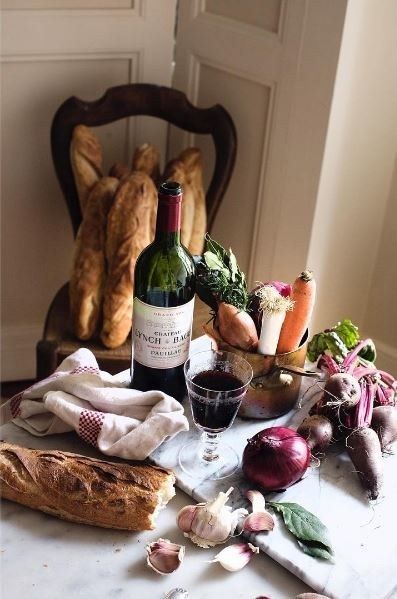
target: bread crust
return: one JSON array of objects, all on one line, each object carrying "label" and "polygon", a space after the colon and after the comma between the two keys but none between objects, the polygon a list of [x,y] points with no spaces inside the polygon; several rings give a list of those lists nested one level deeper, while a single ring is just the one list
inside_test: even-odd
[{"label": "bread crust", "polygon": [[41,450],[29,449],[8,443],[0,442],[0,465],[1,497],[56,516],[65,520],[108,528],[136,531],[154,529],[156,514],[175,493],[174,489],[175,477],[172,471],[148,465],[133,465],[104,461],[76,454],[54,450]]},{"label": "bread crust", "polygon": [[140,171],[145,173],[154,180],[155,185],[159,184],[160,174],[160,154],[157,148],[151,144],[145,143],[136,148],[132,160],[132,171]]},{"label": "bread crust", "polygon": [[123,180],[118,188],[113,204],[108,216],[106,240],[106,255],[108,263],[108,274],[104,292],[102,341],[107,348],[115,348],[121,345],[126,340],[131,329],[132,321],[133,290],[134,272],[136,260],[141,251],[153,240],[153,227],[157,206],[157,193],[153,182],[149,176],[142,172],[136,171]]},{"label": "bread crust", "polygon": [[113,164],[109,170],[109,176],[111,177],[115,177],[121,180],[122,179],[130,175],[132,173],[131,172],[130,168],[126,165],[122,163],[117,162]]},{"label": "bread crust", "polygon": [[80,204],[81,211],[84,216],[87,199],[90,192],[99,179],[102,177],[102,165],[103,159],[102,148],[99,140],[92,130],[84,125],[79,125],[74,128],[71,142],[70,151],[71,163]]},{"label": "bread crust", "polygon": [[188,248],[192,255],[201,255],[204,247],[204,238],[207,226],[207,221],[206,202],[203,184],[203,178],[201,154],[200,149],[192,147],[186,149],[180,153],[178,160],[184,164],[187,177],[187,182],[191,189],[193,194],[195,207],[194,212],[194,219],[191,236]]},{"label": "bread crust", "polygon": [[108,214],[114,198],[119,182],[117,178],[103,177],[95,185],[90,193],[87,201],[85,213],[76,238],[73,264],[69,287],[70,307],[73,331],[78,338],[84,340],[89,339],[95,334],[101,314],[104,284],[106,275],[105,252],[105,237]]}]

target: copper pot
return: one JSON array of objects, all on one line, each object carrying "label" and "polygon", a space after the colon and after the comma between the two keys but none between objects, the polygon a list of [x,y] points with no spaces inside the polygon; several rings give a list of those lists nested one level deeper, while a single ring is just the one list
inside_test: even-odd
[{"label": "copper pot", "polygon": [[218,349],[232,352],[238,354],[249,362],[253,370],[253,378],[238,412],[238,416],[245,418],[266,419],[274,418],[283,415],[295,407],[298,399],[301,385],[302,375],[312,376],[317,374],[304,371],[309,333],[308,329],[303,337],[299,348],[291,352],[273,355],[266,355],[244,351],[228,344],[221,337],[217,329],[208,325],[204,327],[205,331],[215,342]]}]

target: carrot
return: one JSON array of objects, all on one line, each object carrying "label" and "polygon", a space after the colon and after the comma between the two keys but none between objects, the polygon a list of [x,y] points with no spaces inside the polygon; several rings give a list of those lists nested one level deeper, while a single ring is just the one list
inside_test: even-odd
[{"label": "carrot", "polygon": [[368,492],[370,499],[376,499],[378,496],[383,483],[383,469],[381,445],[378,437],[375,431],[370,428],[358,428],[349,435],[346,440],[346,447],[349,455],[356,469],[358,475],[363,486]]},{"label": "carrot", "polygon": [[218,307],[217,320],[219,331],[224,341],[231,345],[247,351],[255,351],[258,344],[258,338],[254,322],[248,313],[224,302],[220,302]]},{"label": "carrot", "polygon": [[309,270],[304,270],[294,282],[292,289],[291,299],[295,302],[293,310],[287,313],[281,330],[277,348],[277,353],[286,353],[297,349],[309,325],[315,303],[316,289],[316,284],[313,278],[313,273]]}]

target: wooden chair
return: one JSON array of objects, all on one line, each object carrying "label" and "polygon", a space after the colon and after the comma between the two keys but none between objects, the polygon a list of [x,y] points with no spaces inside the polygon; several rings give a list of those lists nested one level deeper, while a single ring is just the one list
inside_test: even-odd
[{"label": "wooden chair", "polygon": [[[52,155],[56,173],[67,204],[72,223],[74,235],[76,235],[82,218],[77,191],[74,180],[70,158],[70,145],[74,127],[79,124],[94,127],[110,123],[123,118],[140,115],[157,117],[184,130],[198,134],[211,135],[215,146],[215,166],[206,196],[208,227],[210,231],[231,177],[235,161],[237,145],[236,131],[232,119],[226,110],[220,104],[207,109],[197,108],[191,104],[183,93],[174,89],[148,84],[130,84],[111,88],[98,100],[91,102],[85,102],[75,97],[71,97],[62,104],[55,114],[51,129],[51,143]],[[131,343],[130,337],[119,349],[107,350],[97,338],[82,342],[73,335],[70,324],[69,309],[68,282],[57,293],[48,310],[45,322],[43,337],[36,345],[37,378],[42,379],[51,374],[63,359],[82,346],[87,347],[94,353],[101,369],[114,373],[130,367]],[[198,304],[195,314],[196,321],[204,318],[208,313],[203,304]]]}]

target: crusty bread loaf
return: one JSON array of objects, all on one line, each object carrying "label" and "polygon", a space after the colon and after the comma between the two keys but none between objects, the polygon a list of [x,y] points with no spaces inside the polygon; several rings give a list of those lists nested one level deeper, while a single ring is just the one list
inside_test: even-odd
[{"label": "crusty bread loaf", "polygon": [[56,516],[65,520],[109,528],[128,530],[150,530],[154,528],[157,513],[175,494],[174,488],[175,478],[172,471],[146,465],[132,465],[104,461],[66,452],[51,450],[34,450],[3,442],[0,445],[0,476],[2,497]]},{"label": "crusty bread loaf", "polygon": [[102,341],[107,348],[114,348],[120,346],[126,339],[130,331],[132,323],[133,289],[134,270],[137,257],[140,253],[153,239],[153,215],[156,211],[157,201],[157,193],[153,182],[149,176],[142,172],[135,171],[120,183],[111,209],[109,213],[106,238],[106,255],[108,263],[108,274],[104,292]]},{"label": "crusty bread loaf", "polygon": [[206,232],[207,220],[205,194],[203,184],[201,153],[198,148],[187,148],[179,155],[178,159],[184,164],[187,176],[187,181],[193,193],[195,206],[194,213],[194,219],[190,242],[188,248],[192,255],[201,255],[204,245],[204,237]]},{"label": "crusty bread loaf", "polygon": [[167,181],[175,181],[181,184],[183,191],[183,197],[181,211],[181,240],[183,245],[188,248],[190,243],[193,227],[195,211],[195,200],[192,188],[188,180],[188,177],[184,163],[177,159],[168,162],[164,174],[163,179]]},{"label": "crusty bread loaf", "polygon": [[108,214],[120,181],[116,178],[104,177],[99,180],[89,194],[83,219],[76,238],[73,265],[69,288],[70,307],[73,331],[78,338],[83,340],[91,338],[96,331],[101,312],[103,291],[106,273],[105,256],[105,237]]},{"label": "crusty bread loaf", "polygon": [[156,185],[159,183],[160,175],[160,154],[157,148],[148,143],[144,143],[136,148],[132,160],[132,171],[141,171],[145,173],[150,177],[151,177]]},{"label": "crusty bread loaf", "polygon": [[102,164],[103,158],[101,145],[98,139],[91,129],[83,125],[79,125],[74,128],[72,138],[70,149],[71,163],[80,203],[81,211],[83,216],[88,196],[91,190],[102,175]]},{"label": "crusty bread loaf", "polygon": [[115,177],[121,180],[130,174],[131,174],[131,169],[126,165],[122,163],[116,162],[111,167],[109,171],[109,176],[111,177]]}]

